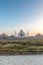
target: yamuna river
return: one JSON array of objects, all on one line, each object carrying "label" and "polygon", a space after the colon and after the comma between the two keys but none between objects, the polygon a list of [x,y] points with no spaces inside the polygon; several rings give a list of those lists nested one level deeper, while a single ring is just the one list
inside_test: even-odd
[{"label": "yamuna river", "polygon": [[43,65],[43,55],[26,55],[22,56],[24,55],[21,55],[17,56],[0,56],[0,65]]}]

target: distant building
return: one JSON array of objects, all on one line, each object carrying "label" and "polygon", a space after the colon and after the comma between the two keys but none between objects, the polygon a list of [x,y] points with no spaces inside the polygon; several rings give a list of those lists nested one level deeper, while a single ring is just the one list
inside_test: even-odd
[{"label": "distant building", "polygon": [[9,36],[7,34],[3,33],[4,34],[0,35],[0,38],[7,38]]},{"label": "distant building", "polygon": [[37,33],[35,37],[41,37],[41,34],[39,32],[38,35]]},{"label": "distant building", "polygon": [[18,32],[18,37],[25,37],[25,32],[24,34],[23,30],[20,30],[19,34]]}]

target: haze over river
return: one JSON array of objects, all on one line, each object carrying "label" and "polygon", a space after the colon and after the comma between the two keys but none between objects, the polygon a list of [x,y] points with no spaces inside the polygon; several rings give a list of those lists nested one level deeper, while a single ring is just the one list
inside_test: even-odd
[{"label": "haze over river", "polygon": [[43,65],[43,55],[18,55],[20,56],[14,55],[16,56],[0,56],[0,65]]}]

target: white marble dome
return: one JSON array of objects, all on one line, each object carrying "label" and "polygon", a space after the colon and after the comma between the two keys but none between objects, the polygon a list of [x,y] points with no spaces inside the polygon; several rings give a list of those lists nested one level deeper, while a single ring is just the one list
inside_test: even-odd
[{"label": "white marble dome", "polygon": [[25,32],[24,34],[23,30],[20,30],[19,34],[18,32],[18,37],[25,37]]}]

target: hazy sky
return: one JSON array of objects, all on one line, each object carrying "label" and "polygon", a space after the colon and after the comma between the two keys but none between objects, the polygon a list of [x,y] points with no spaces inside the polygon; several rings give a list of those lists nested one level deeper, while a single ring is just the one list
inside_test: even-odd
[{"label": "hazy sky", "polygon": [[19,32],[20,29],[22,29],[26,32],[29,31],[31,36],[32,35],[33,35],[39,32],[39,33],[43,34],[43,0],[0,0],[0,33],[3,33],[4,32],[8,34],[13,34],[15,30],[16,31]]}]

